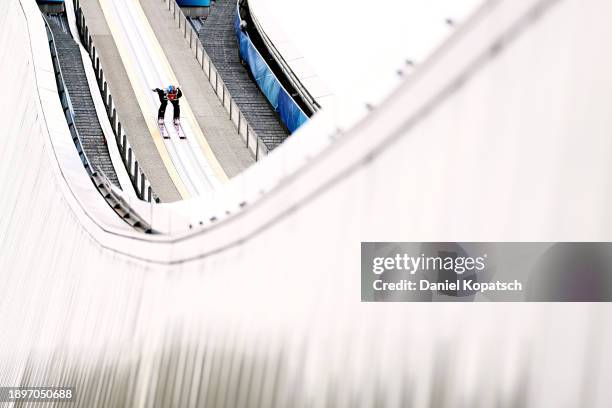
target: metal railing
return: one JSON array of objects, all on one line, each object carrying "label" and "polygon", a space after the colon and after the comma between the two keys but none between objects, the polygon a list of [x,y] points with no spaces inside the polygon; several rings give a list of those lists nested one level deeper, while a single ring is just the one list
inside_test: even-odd
[{"label": "metal railing", "polygon": [[223,106],[228,113],[231,121],[248,148],[253,154],[256,161],[268,154],[269,150],[265,144],[253,129],[228,90],[223,80],[199,40],[197,33],[189,23],[187,18],[175,0],[160,0],[168,5],[168,11],[173,14],[173,19],[177,22],[178,28],[182,30],[183,35],[205,75]]},{"label": "metal railing", "polygon": [[92,63],[93,68],[95,72],[97,82],[115,138],[121,157],[137,195],[141,199],[150,202],[154,201],[159,203],[159,199],[153,190],[149,181],[142,169],[129,142],[128,136],[127,136],[119,118],[115,104],[104,75],[104,71],[101,65],[99,56],[89,31],[84,14],[80,5],[80,0],[75,0],[74,4],[77,27],[81,42],[87,51]]},{"label": "metal railing", "polygon": [[43,15],[54,71],[54,74],[63,111],[69,130],[81,161],[89,177],[96,188],[114,211],[131,226],[137,230],[147,233],[152,233],[153,231],[150,225],[140,217],[122,197],[121,195],[115,192],[115,188],[101,169],[100,169],[91,162],[82,146],[82,140],[75,123],[75,118],[73,106],[68,92],[66,88],[66,84],[59,60],[55,39],[47,20]]}]

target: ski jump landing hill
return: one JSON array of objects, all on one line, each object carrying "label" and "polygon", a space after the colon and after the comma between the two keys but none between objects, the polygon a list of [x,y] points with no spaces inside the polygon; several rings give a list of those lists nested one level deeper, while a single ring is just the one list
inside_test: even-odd
[{"label": "ski jump landing hill", "polygon": [[[0,186],[0,385],[75,385],[77,406],[277,407],[428,406],[607,406],[612,365],[610,307],[605,304],[360,304],[360,241],[543,241],[611,241],[612,55],[605,46],[612,33],[610,2],[519,0],[486,2],[460,29],[384,101],[344,133],[329,133],[316,117],[280,148],[211,197],[218,210],[230,213],[208,228],[164,235],[139,235],[116,217],[88,179],[72,144],[58,98],[43,21],[33,0],[0,1],[0,76],[5,97],[0,100]],[[193,210],[190,202],[171,204],[174,212]]]}]

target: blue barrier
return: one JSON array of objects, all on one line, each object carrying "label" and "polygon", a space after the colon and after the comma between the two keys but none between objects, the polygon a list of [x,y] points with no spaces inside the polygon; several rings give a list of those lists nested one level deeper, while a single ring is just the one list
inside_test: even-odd
[{"label": "blue barrier", "polygon": [[237,38],[239,44],[240,56],[247,64],[258,86],[271,104],[278,113],[282,121],[291,133],[292,133],[308,120],[308,117],[282,85],[253,44],[247,33],[241,30],[240,25],[241,17],[237,6],[234,28]]},{"label": "blue barrier", "polygon": [[209,7],[210,5],[210,0],[177,0],[177,4],[181,7],[187,6],[188,7]]}]

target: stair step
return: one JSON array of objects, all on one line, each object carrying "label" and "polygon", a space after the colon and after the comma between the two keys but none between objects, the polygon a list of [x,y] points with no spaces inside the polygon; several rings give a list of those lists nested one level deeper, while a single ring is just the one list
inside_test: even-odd
[{"label": "stair step", "polygon": [[[217,0],[203,27],[200,31],[198,37],[213,62],[214,66],[219,70],[219,74],[236,103],[254,130],[262,139],[270,151],[277,146],[288,136],[288,132],[280,121],[278,115],[249,75],[247,68],[242,65],[240,61],[238,48],[233,26],[236,3],[232,0]],[[274,135],[274,137],[266,137],[262,135]]]},{"label": "stair step", "polygon": [[102,129],[98,121],[97,113],[92,99],[79,48],[71,36],[67,35],[54,19],[49,19],[49,25],[54,36],[58,59],[62,75],[66,83],[67,92],[70,98],[75,118],[75,125],[81,140],[82,147],[92,164],[100,168],[114,185],[119,186],[119,182],[108,151]]}]

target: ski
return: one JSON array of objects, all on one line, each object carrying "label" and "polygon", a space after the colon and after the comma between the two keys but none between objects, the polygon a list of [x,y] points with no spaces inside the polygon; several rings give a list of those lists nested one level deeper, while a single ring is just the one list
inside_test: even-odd
[{"label": "ski", "polygon": [[179,121],[174,121],[173,124],[178,134],[181,139],[186,139],[186,136]]},{"label": "ski", "polygon": [[169,139],[170,137],[170,136],[167,129],[165,125],[165,123],[158,121],[158,127],[160,131],[160,132],[164,139]]}]

